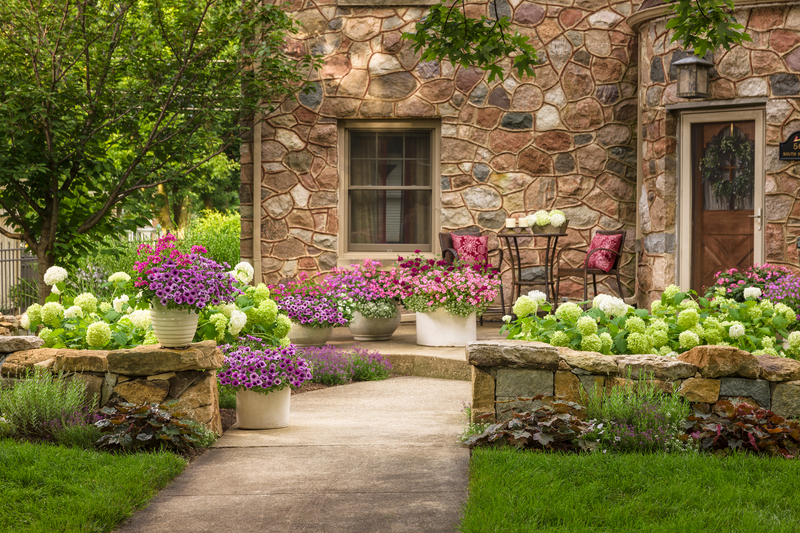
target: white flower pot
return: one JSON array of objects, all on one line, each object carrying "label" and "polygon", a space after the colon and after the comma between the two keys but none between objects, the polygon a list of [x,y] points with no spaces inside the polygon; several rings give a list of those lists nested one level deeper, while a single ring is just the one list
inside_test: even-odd
[{"label": "white flower pot", "polygon": [[417,344],[425,346],[465,346],[469,342],[476,340],[476,312],[471,313],[468,317],[460,317],[452,315],[442,308],[426,313],[416,312],[416,330]]},{"label": "white flower pot", "polygon": [[288,335],[288,337],[292,343],[298,346],[321,346],[325,345],[332,335],[333,327],[329,326],[324,328],[320,328],[294,323]]},{"label": "white flower pot", "polygon": [[349,326],[349,330],[356,341],[385,341],[390,339],[400,324],[401,320],[400,312],[396,312],[394,317],[390,318],[367,318],[359,312],[355,310],[353,320]]},{"label": "white flower pot", "polygon": [[152,326],[155,334],[160,343],[164,347],[184,347],[190,344],[196,332],[199,316],[197,312],[191,311],[184,309],[169,309],[157,302],[151,302],[151,312]]},{"label": "white flower pot", "polygon": [[239,429],[271,429],[287,427],[289,423],[291,390],[288,386],[279,390],[264,394],[248,390],[236,390],[236,405],[237,425]]}]

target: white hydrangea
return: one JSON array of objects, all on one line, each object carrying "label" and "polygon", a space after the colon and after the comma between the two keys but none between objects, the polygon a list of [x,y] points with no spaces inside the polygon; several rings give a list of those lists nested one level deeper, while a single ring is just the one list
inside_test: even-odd
[{"label": "white hydrangea", "polygon": [[598,294],[593,300],[592,307],[601,309],[603,313],[610,317],[618,317],[627,314],[629,307],[622,299],[606,294]]},{"label": "white hydrangea", "polygon": [[31,325],[30,323],[30,319],[26,311],[20,318],[19,324],[22,329],[29,330]]},{"label": "white hydrangea", "polygon": [[545,226],[551,223],[550,214],[545,210],[539,210],[532,215],[532,220],[539,226]]},{"label": "white hydrangea", "polygon": [[230,304],[221,304],[217,306],[219,310],[226,318],[230,318],[232,314],[233,311],[237,309],[236,305],[232,303]]},{"label": "white hydrangea", "polygon": [[149,310],[140,310],[142,309],[133,311],[130,315],[129,318],[132,324],[139,329],[146,330],[150,327],[151,323],[151,314]]},{"label": "white hydrangea", "polygon": [[127,273],[119,271],[114,273],[109,276],[108,281],[112,283],[120,282],[126,282],[130,281],[131,277]]},{"label": "white hydrangea", "polygon": [[114,298],[112,302],[114,310],[119,313],[121,313],[124,305],[128,303],[129,299],[128,295],[124,294],[117,298]]},{"label": "white hydrangea", "polygon": [[537,304],[547,301],[547,296],[544,292],[537,290],[533,290],[526,295],[533,300],[537,302]]},{"label": "white hydrangea", "polygon": [[68,319],[75,318],[83,318],[84,314],[83,310],[79,305],[74,305],[64,310],[64,317]]},{"label": "white hydrangea", "polygon": [[54,284],[51,288],[51,293],[58,295],[62,294],[61,293],[57,286],[55,285]]},{"label": "white hydrangea", "polygon": [[58,283],[63,282],[68,276],[66,269],[56,266],[52,266],[45,272],[43,280],[45,284],[50,285],[54,285]]},{"label": "white hydrangea", "polygon": [[744,335],[745,331],[744,325],[738,322],[734,322],[730,327],[728,332],[730,337],[735,339],[740,337]]},{"label": "white hydrangea", "polygon": [[254,276],[254,270],[253,266],[246,262],[239,262],[234,268],[232,274],[236,279],[242,283],[246,284],[251,282]]},{"label": "white hydrangea", "polygon": [[750,298],[758,299],[761,298],[762,292],[760,288],[756,287],[746,287],[744,290],[744,295],[745,299]]},{"label": "white hydrangea", "polygon": [[511,323],[510,322],[512,318],[511,315],[504,315],[502,318],[503,322],[507,323]]},{"label": "white hydrangea", "polygon": [[555,227],[560,227],[566,222],[566,218],[563,214],[557,213],[553,214],[552,212],[550,215],[550,223]]},{"label": "white hydrangea", "polygon": [[229,332],[234,336],[238,335],[247,323],[247,315],[243,312],[237,309],[232,311],[228,327]]}]

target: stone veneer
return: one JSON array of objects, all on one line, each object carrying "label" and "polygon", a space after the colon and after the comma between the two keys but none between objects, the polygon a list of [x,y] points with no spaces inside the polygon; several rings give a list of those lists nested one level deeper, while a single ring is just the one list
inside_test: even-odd
[{"label": "stone veneer", "polygon": [[[796,2],[774,2],[767,7],[743,6],[736,9],[736,17],[753,40],[728,51],[721,49],[714,54],[710,80],[710,101],[758,97],[766,97],[766,145],[765,258],[769,263],[798,265],[796,238],[800,233],[800,162],[778,160],[778,144],[800,128],[800,8]],[[638,28],[640,56],[639,89],[642,118],[641,125],[643,186],[637,194],[644,250],[637,272],[637,281],[641,296],[640,304],[646,304],[658,298],[665,287],[675,281],[676,253],[678,113],[665,110],[666,105],[687,101],[677,98],[676,61],[686,57],[678,43],[670,43],[672,32],[666,29],[667,19],[661,17],[641,24]]]},{"label": "stone veneer", "polygon": [[[330,0],[296,0],[292,5],[304,31],[287,46],[296,54],[314,53],[324,55],[324,68],[312,78],[318,91],[285,103],[262,126],[261,204],[256,215],[261,217],[260,251],[263,263],[263,281],[270,283],[305,272],[325,271],[348,260],[339,256],[341,204],[337,121],[344,119],[441,119],[441,227],[448,229],[471,228],[493,233],[503,227],[504,219],[543,209],[561,208],[569,217],[569,235],[559,245],[585,245],[596,228],[628,230],[622,273],[630,297],[635,270],[633,254],[635,215],[636,147],[633,131],[637,118],[637,37],[624,21],[637,5],[629,1],[567,0],[533,3],[516,0],[497,0],[499,15],[511,17],[515,29],[528,36],[544,61],[535,78],[510,77],[489,83],[484,72],[432,62],[421,62],[401,33],[411,31],[426,11],[419,7],[338,7]],[[241,151],[242,258],[253,258],[253,136]],[[524,242],[523,259],[529,265],[543,262],[544,238]],[[487,2],[467,2],[469,16],[494,15]],[[576,291],[579,284],[567,282],[563,291]],[[567,258],[574,265],[583,258],[576,254]]]},{"label": "stone veneer", "polygon": [[595,352],[577,351],[562,347],[557,348],[544,343],[506,340],[468,343],[466,350],[467,361],[472,365],[472,418],[489,414],[489,419],[502,420],[510,418],[510,408],[529,411],[542,403],[529,400],[540,395],[582,403],[581,390],[605,390],[631,384],[632,380],[652,376],[655,385],[670,393],[675,387],[681,395],[691,402],[714,402],[722,398],[742,400],[771,410],[784,417],[800,417],[800,361],[772,356],[756,356],[732,347],[700,346],[686,352],[675,359],[651,355],[606,356]]},{"label": "stone veneer", "polygon": [[[133,349],[112,351],[35,348],[16,351],[4,357],[0,354],[0,374],[3,378],[3,386],[9,386],[25,372],[35,367],[48,368],[54,373],[62,373],[69,379],[77,379],[85,383],[88,397],[97,396],[102,407],[121,400],[135,404],[173,402],[170,411],[186,411],[189,417],[221,435],[222,431],[216,375],[225,358],[214,341],[204,341],[180,350],[149,346],[139,346]],[[36,337],[11,337],[7,339],[29,339],[29,347],[41,346],[41,340]],[[4,343],[0,341],[0,352],[4,351]]]}]

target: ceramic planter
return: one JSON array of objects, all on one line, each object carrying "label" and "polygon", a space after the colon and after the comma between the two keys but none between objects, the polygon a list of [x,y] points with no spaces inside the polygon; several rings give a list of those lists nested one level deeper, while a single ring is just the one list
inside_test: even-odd
[{"label": "ceramic planter", "polygon": [[452,315],[442,308],[426,313],[416,312],[416,328],[417,344],[425,346],[465,346],[469,342],[476,340],[476,312],[471,313],[468,317],[460,317]]},{"label": "ceramic planter", "polygon": [[163,347],[184,347],[190,344],[196,332],[199,316],[197,312],[191,311],[184,309],[169,309],[157,302],[151,302],[151,313],[152,325],[155,335]]},{"label": "ceramic planter", "polygon": [[288,386],[279,390],[265,394],[258,393],[251,390],[236,390],[236,412],[238,429],[273,429],[287,427],[289,423],[291,390]]},{"label": "ceramic planter", "polygon": [[393,318],[367,318],[359,312],[355,310],[353,320],[349,326],[349,330],[356,341],[385,341],[390,339],[401,322],[401,314],[397,310]]},{"label": "ceramic planter", "polygon": [[321,346],[325,345],[332,335],[333,327],[329,326],[324,328],[320,328],[294,323],[288,335],[291,342],[298,346]]}]

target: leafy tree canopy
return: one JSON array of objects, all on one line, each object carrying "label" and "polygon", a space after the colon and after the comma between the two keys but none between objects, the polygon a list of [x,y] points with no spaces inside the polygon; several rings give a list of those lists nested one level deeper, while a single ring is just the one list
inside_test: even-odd
[{"label": "leafy tree canopy", "polygon": [[667,22],[667,29],[675,30],[670,42],[681,42],[685,50],[694,50],[696,57],[703,57],[707,51],[713,51],[719,48],[730,50],[732,45],[752,41],[751,37],[744,31],[744,26],[737,21],[733,14],[734,0],[673,0],[667,7],[675,16]]}]

